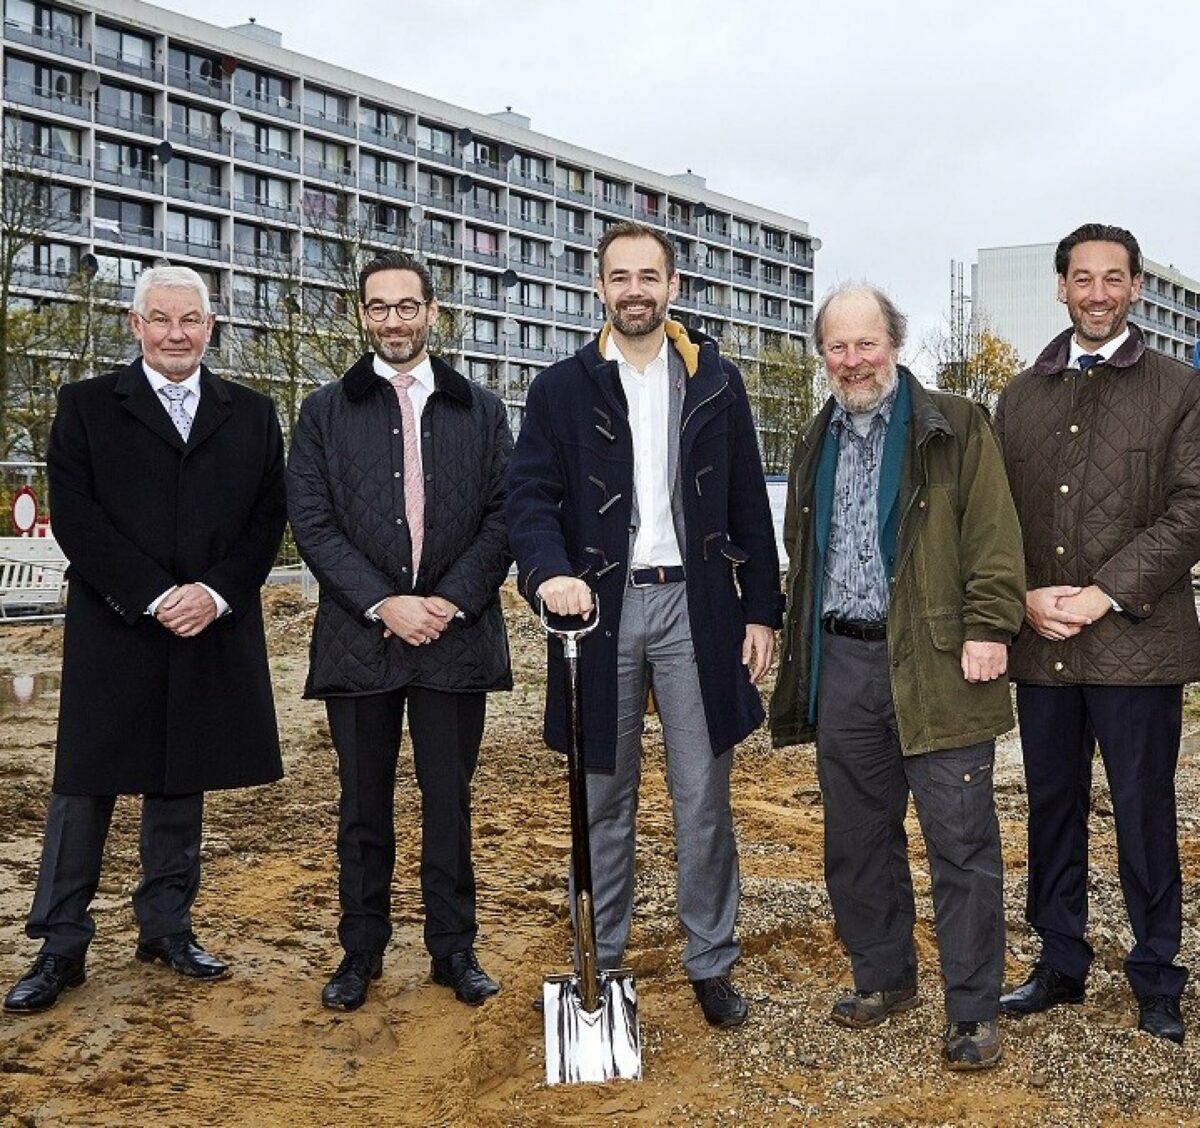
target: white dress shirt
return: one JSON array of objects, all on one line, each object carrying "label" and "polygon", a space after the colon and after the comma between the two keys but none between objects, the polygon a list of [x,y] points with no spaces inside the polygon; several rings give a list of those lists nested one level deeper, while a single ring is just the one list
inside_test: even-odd
[{"label": "white dress shirt", "polygon": [[[420,424],[425,406],[430,396],[436,389],[435,377],[430,359],[427,354],[424,359],[407,374],[414,378],[414,383],[408,388],[408,394],[413,407],[415,425],[420,439]],[[396,370],[376,354],[373,358],[373,366],[376,374],[390,381],[398,374]],[[418,463],[424,471],[422,445],[418,440],[417,447]]]},{"label": "white dress shirt", "polygon": [[1081,346],[1078,341],[1076,335],[1072,335],[1070,342],[1070,348],[1068,362],[1068,368],[1079,368],[1079,358],[1084,355],[1091,355],[1097,357],[1099,361],[1109,361],[1130,336],[1128,326],[1120,335],[1107,342],[1094,351],[1090,351]]},{"label": "white dress shirt", "polygon": [[[183,381],[172,381],[154,369],[143,359],[142,363],[145,374],[156,396],[166,410],[166,401],[159,393],[160,389],[169,384],[185,387],[191,394],[181,401],[183,409],[190,419],[194,421],[201,393],[200,370],[199,368]],[[222,596],[209,586],[200,584],[210,594],[216,605],[218,617],[228,612],[230,606]],[[146,614],[154,615],[162,601],[175,589],[173,587],[165,591],[148,605]]]},{"label": "white dress shirt", "polygon": [[640,523],[635,536],[631,568],[681,565],[682,561],[672,516],[669,478],[668,435],[670,395],[668,352],[669,344],[665,336],[658,354],[641,373],[626,360],[610,334],[606,343],[605,359],[617,361],[622,386],[627,401],[633,442],[635,490]]}]

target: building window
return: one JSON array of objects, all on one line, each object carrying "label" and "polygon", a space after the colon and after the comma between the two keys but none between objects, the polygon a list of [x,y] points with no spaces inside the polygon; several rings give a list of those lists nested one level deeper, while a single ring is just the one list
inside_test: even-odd
[{"label": "building window", "polygon": [[220,246],[219,233],[219,221],[211,217],[176,211],[167,211],[167,239],[183,244],[213,248]]},{"label": "building window", "polygon": [[546,305],[546,286],[541,283],[522,281],[519,288],[519,300],[521,305],[534,308],[543,309]]},{"label": "building window", "polygon": [[31,2],[27,0],[7,0],[5,7],[5,24],[34,33],[41,37],[54,39],[74,45],[82,45],[82,18],[79,14],[45,4]]},{"label": "building window", "polygon": [[491,256],[497,256],[499,252],[499,239],[498,232],[467,226],[466,231],[466,241],[469,247],[476,253]]},{"label": "building window", "polygon": [[291,194],[289,182],[266,175],[239,170],[237,174],[242,198],[258,204],[286,210],[291,207]]},{"label": "building window", "polygon": [[292,134],[290,130],[244,120],[238,125],[238,134],[258,152],[288,158],[292,157]]},{"label": "building window", "polygon": [[521,177],[526,180],[544,184],[547,180],[546,172],[547,166],[545,158],[523,153],[518,155],[518,170]]},{"label": "building window", "polygon": [[498,301],[499,293],[498,279],[493,275],[475,271],[466,271],[464,275],[464,296]]},{"label": "building window", "polygon": [[404,162],[368,153],[362,153],[360,159],[361,177],[368,186],[372,182],[403,189],[407,184],[407,167]]},{"label": "building window", "polygon": [[398,112],[362,103],[360,107],[360,124],[364,130],[374,135],[394,140],[403,140],[407,138],[408,130],[408,120],[406,116]]},{"label": "building window", "polygon": [[349,125],[349,100],[346,96],[312,87],[306,87],[303,95],[305,112],[312,117],[345,125]]},{"label": "building window", "polygon": [[304,147],[305,158],[310,167],[315,167],[327,173],[346,174],[351,172],[348,147],[339,143],[309,136],[305,138]]},{"label": "building window", "polygon": [[154,57],[154,45],[153,40],[122,29],[97,24],[94,36],[95,51],[99,61],[107,59],[146,69],[152,68]]},{"label": "building window", "polygon": [[472,339],[477,342],[488,343],[495,343],[497,339],[498,328],[496,319],[476,316],[472,320]]},{"label": "building window", "polygon": [[221,72],[219,60],[209,55],[189,49],[171,46],[168,53],[169,68],[173,78],[216,86],[221,84]]},{"label": "building window", "polygon": [[132,145],[109,139],[97,137],[95,141],[95,163],[98,168],[146,180],[154,180],[154,162],[151,148],[144,146]]},{"label": "building window", "polygon": [[270,106],[290,107],[292,84],[290,79],[240,65],[233,75],[233,90],[245,100],[256,101]]},{"label": "building window", "polygon": [[544,267],[546,265],[547,245],[541,241],[525,238],[516,238],[514,243],[518,259],[524,264]]},{"label": "building window", "polygon": [[452,155],[454,150],[454,139],[451,131],[432,125],[422,123],[418,126],[417,135],[418,145],[422,148],[437,154]]},{"label": "building window", "polygon": [[570,192],[587,195],[586,173],[582,170],[568,165],[559,164],[555,171],[555,185],[559,188]]},{"label": "building window", "polygon": [[635,206],[641,214],[655,218],[659,216],[659,195],[640,188],[635,190]]},{"label": "building window", "polygon": [[555,299],[555,307],[558,312],[576,315],[583,315],[585,295],[582,291],[574,290],[564,287],[557,287]]}]

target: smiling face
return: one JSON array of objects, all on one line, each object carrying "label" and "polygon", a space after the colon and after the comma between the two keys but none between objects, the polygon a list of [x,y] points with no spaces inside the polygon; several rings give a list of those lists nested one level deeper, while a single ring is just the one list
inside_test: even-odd
[{"label": "smiling face", "polygon": [[143,358],[152,369],[174,382],[183,381],[193,374],[200,364],[213,330],[215,316],[205,315],[200,295],[190,287],[162,286],[150,288],[146,295],[144,312],[130,311],[129,318],[131,329],[141,346]]},{"label": "smiling face", "polygon": [[1096,349],[1125,331],[1130,306],[1140,296],[1141,276],[1131,274],[1128,251],[1121,244],[1107,241],[1086,241],[1071,248],[1066,274],[1058,277],[1058,300],[1065,302],[1079,342],[1085,348]]},{"label": "smiling face", "polygon": [[[362,322],[376,354],[389,365],[406,370],[416,366],[426,355],[428,335],[438,316],[437,301],[424,302],[421,278],[414,271],[386,269],[369,275],[365,283],[365,300],[360,311]],[[368,309],[388,306],[384,320],[375,320],[369,315]],[[409,320],[401,316],[401,311],[415,313]]]},{"label": "smiling face", "polygon": [[834,298],[825,310],[821,351],[833,396],[846,411],[857,414],[873,411],[890,393],[897,383],[896,351],[889,337],[885,316],[876,299],[869,292],[853,290]]},{"label": "smiling face", "polygon": [[657,330],[664,322],[669,304],[678,295],[678,274],[669,274],[665,255],[656,240],[650,237],[615,238],[607,247],[596,283],[596,290],[605,305],[614,331],[621,336],[632,338],[644,336]]}]

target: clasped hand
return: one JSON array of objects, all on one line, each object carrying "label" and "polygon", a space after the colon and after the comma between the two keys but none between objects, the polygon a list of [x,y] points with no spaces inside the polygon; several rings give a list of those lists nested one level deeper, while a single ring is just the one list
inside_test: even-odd
[{"label": "clasped hand", "polygon": [[385,600],[379,606],[376,613],[384,625],[384,638],[396,636],[413,646],[433,643],[440,637],[458,612],[458,608],[448,600],[437,596],[422,597],[407,595],[396,595]]},{"label": "clasped hand", "polygon": [[1062,641],[1078,634],[1086,627],[1104,616],[1112,607],[1109,597],[1095,584],[1084,587],[1068,585],[1052,586],[1029,590],[1026,600],[1026,620],[1037,634],[1051,641]]}]

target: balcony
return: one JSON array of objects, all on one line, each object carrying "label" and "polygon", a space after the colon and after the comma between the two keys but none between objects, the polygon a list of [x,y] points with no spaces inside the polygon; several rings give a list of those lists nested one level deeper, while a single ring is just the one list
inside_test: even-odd
[{"label": "balcony", "polygon": [[507,354],[511,357],[549,362],[555,358],[554,350],[548,345],[527,345],[513,344],[508,347]]},{"label": "balcony", "polygon": [[193,183],[167,175],[166,180],[166,193],[174,198],[218,208],[228,209],[231,195],[217,184]]},{"label": "balcony", "polygon": [[789,256],[792,262],[811,269],[814,265],[814,254],[810,246],[794,248],[791,252]]},{"label": "balcony", "polygon": [[319,179],[345,187],[353,187],[357,181],[357,176],[352,170],[342,166],[337,166],[306,158],[304,162],[304,170],[306,177]]},{"label": "balcony", "polygon": [[161,232],[156,231],[151,227],[142,227],[130,224],[122,224],[114,220],[108,220],[97,217],[92,220],[91,230],[93,238],[99,242],[115,243],[129,247],[136,247],[161,250],[163,245],[163,237]]},{"label": "balcony", "polygon": [[96,164],[94,168],[94,179],[104,183],[135,189],[146,192],[158,192],[158,187],[154,170],[128,167],[112,167]]},{"label": "balcony", "polygon": [[257,216],[262,218],[291,223],[296,219],[293,209],[289,206],[265,202],[249,197],[239,195],[234,197],[233,204],[236,211]]},{"label": "balcony", "polygon": [[289,152],[264,146],[260,147],[252,141],[242,136],[236,136],[234,143],[234,153],[236,157],[294,173],[300,171],[300,160]]},{"label": "balcony", "polygon": [[122,130],[135,132],[155,138],[162,136],[162,121],[151,114],[131,113],[97,105],[94,111],[94,120],[99,124]]},{"label": "balcony", "polygon": [[295,269],[295,262],[291,255],[279,250],[263,249],[234,245],[232,253],[233,261],[237,264],[254,268],[262,271],[278,273],[289,273]]},{"label": "balcony", "polygon": [[303,114],[304,125],[350,137],[356,137],[356,132],[354,122],[348,118],[340,116],[328,116],[323,113],[305,110]]},{"label": "balcony", "polygon": [[508,178],[510,184],[530,188],[548,194],[554,194],[554,184],[551,178],[544,175],[527,175],[517,171],[510,171]]},{"label": "balcony", "polygon": [[457,211],[457,202],[455,196],[451,193],[435,192],[426,190],[422,190],[417,193],[417,197],[420,204],[450,211]]},{"label": "balcony", "polygon": [[507,312],[511,315],[534,318],[548,321],[552,319],[552,310],[544,305],[529,305],[513,301],[507,305]]},{"label": "balcony", "polygon": [[473,293],[464,293],[462,297],[462,304],[468,308],[493,310],[498,311],[503,310],[505,304],[504,299],[496,295]]},{"label": "balcony", "polygon": [[664,224],[664,219],[661,211],[651,211],[641,207],[635,206],[633,214],[635,219],[639,222],[650,225],[660,226]]},{"label": "balcony", "polygon": [[204,76],[176,66],[168,66],[167,71],[167,81],[170,86],[187,91],[191,93],[226,102],[230,100],[230,88],[228,82],[219,77]]},{"label": "balcony", "polygon": [[15,289],[30,289],[57,292],[65,292],[74,272],[66,269],[46,269],[28,266],[17,266],[12,273],[12,284]]},{"label": "balcony", "polygon": [[560,224],[557,229],[558,237],[565,241],[575,243],[591,249],[592,234],[589,228],[568,226]]},{"label": "balcony", "polygon": [[85,105],[80,94],[60,93],[15,80],[4,80],[4,96],[6,100],[52,113],[66,115],[79,120],[87,120],[89,116],[89,107]]},{"label": "balcony", "polygon": [[787,252],[784,246],[773,243],[764,240],[760,249],[762,255],[780,259],[787,259]]},{"label": "balcony", "polygon": [[95,65],[153,82],[161,82],[163,75],[163,67],[151,60],[126,58],[97,47],[95,51]]},{"label": "balcony", "polygon": [[506,221],[506,214],[501,208],[476,203],[468,197],[464,205],[464,212],[469,215],[499,225]]},{"label": "balcony", "polygon": [[572,311],[558,309],[555,313],[555,319],[559,324],[563,323],[580,326],[589,327],[593,324],[594,320],[593,316],[590,312]]},{"label": "balcony", "polygon": [[427,240],[420,240],[418,245],[428,256],[447,259],[461,259],[463,255],[463,248],[461,244],[451,239],[434,238]]},{"label": "balcony", "polygon": [[457,155],[452,151],[439,148],[433,148],[418,144],[416,148],[417,155],[420,159],[437,163],[451,167],[461,167],[463,162],[461,157]]},{"label": "balcony", "polygon": [[4,38],[10,41],[26,45],[77,60],[90,61],[90,52],[82,37],[52,29],[31,25],[7,18],[4,22]]},{"label": "balcony", "polygon": [[414,200],[416,195],[415,190],[406,184],[388,180],[380,180],[363,174],[360,183],[360,187],[363,192],[380,194],[390,198],[410,202]]},{"label": "balcony", "polygon": [[593,201],[592,193],[588,190],[582,190],[569,187],[555,183],[554,192],[556,197],[591,206]]},{"label": "balcony", "polygon": [[167,132],[167,139],[174,145],[179,145],[214,153],[228,155],[230,150],[229,136],[223,133],[213,134],[189,130],[171,126]]},{"label": "balcony", "polygon": [[550,235],[551,227],[549,220],[545,218],[540,218],[533,215],[523,215],[518,212],[508,214],[508,222],[510,226],[519,228],[544,235]]},{"label": "balcony", "polygon": [[592,269],[578,269],[568,265],[564,265],[560,262],[556,269],[556,272],[560,279],[569,280],[577,280],[575,284],[582,285],[586,285],[590,283],[594,277]]},{"label": "balcony", "polygon": [[530,274],[542,277],[553,277],[554,272],[553,267],[544,262],[538,262],[522,258],[513,257],[510,261],[512,266],[520,274]]},{"label": "balcony", "polygon": [[748,239],[734,235],[730,241],[732,246],[735,248],[752,252],[757,252],[760,248],[759,243],[752,238]]},{"label": "balcony", "polygon": [[791,323],[788,319],[780,315],[769,313],[765,311],[760,311],[759,320],[760,324],[768,326],[786,329],[790,327]]},{"label": "balcony", "polygon": [[498,250],[490,251],[473,247],[463,247],[462,257],[469,261],[495,267],[503,267],[505,256]]},{"label": "balcony", "polygon": [[77,154],[71,154],[51,149],[32,149],[19,158],[15,162],[10,159],[7,163],[11,166],[15,163],[19,169],[22,159],[30,169],[87,179],[90,175],[90,161]]},{"label": "balcony", "polygon": [[788,328],[793,332],[807,334],[811,334],[812,330],[812,323],[811,319],[801,318],[791,318],[788,323]]},{"label": "balcony", "polygon": [[463,350],[467,352],[480,352],[492,355],[502,355],[504,351],[503,345],[499,342],[494,340],[483,340],[465,336],[462,343]]},{"label": "balcony", "polygon": [[254,90],[240,89],[235,86],[232,90],[232,102],[254,111],[265,113],[294,122],[300,122],[301,114],[299,108],[285,95],[270,96],[261,94]]},{"label": "balcony", "polygon": [[367,144],[380,146],[396,152],[408,154],[415,154],[417,150],[415,142],[404,133],[389,132],[373,126],[363,125],[360,129],[360,141]]},{"label": "balcony", "polygon": [[463,161],[463,168],[473,176],[503,181],[506,179],[507,166],[503,167],[498,165],[471,161]]},{"label": "balcony", "polygon": [[624,218],[630,218],[633,214],[633,205],[628,201],[616,197],[600,196],[595,199],[594,207],[598,211],[603,211]]},{"label": "balcony", "polygon": [[789,292],[789,286],[781,279],[775,279],[764,276],[760,277],[759,284],[760,289],[767,290],[776,293],[784,294]]},{"label": "balcony", "polygon": [[213,260],[227,261],[229,257],[229,248],[218,241],[195,240],[186,238],[182,239],[168,236],[166,246],[168,253],[181,254]]},{"label": "balcony", "polygon": [[809,286],[802,286],[792,285],[789,289],[789,294],[795,299],[811,303],[813,300],[813,289]]}]

